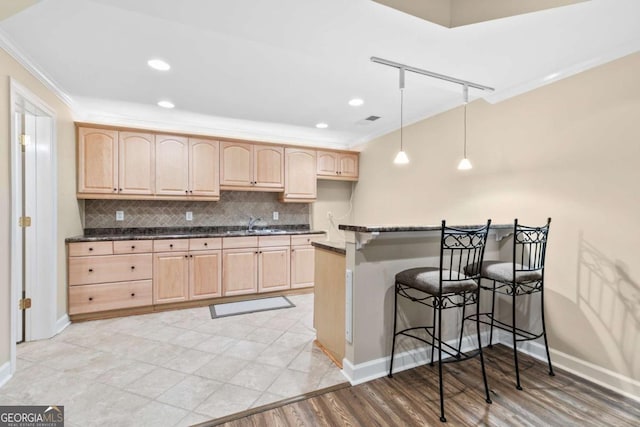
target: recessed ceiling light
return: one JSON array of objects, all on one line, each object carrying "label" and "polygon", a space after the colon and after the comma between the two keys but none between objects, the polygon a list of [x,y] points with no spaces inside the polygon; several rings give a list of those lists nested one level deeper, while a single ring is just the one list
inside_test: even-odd
[{"label": "recessed ceiling light", "polygon": [[150,67],[156,70],[162,71],[166,71],[170,69],[171,67],[166,61],[159,59],[152,59],[147,62]]},{"label": "recessed ceiling light", "polygon": [[165,100],[157,102],[157,105],[164,108],[171,109],[175,107],[175,106],[172,102]]},{"label": "recessed ceiling light", "polygon": [[360,106],[364,104],[364,102],[362,99],[358,98],[354,98],[350,100],[349,100],[348,104],[351,106],[355,107]]},{"label": "recessed ceiling light", "polygon": [[315,124],[316,128],[323,129],[328,128],[328,124],[323,122],[322,122]]}]

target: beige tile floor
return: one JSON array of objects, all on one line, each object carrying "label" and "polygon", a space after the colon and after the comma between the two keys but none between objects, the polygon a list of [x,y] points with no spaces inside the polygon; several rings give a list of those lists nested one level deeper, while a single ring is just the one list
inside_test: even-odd
[{"label": "beige tile floor", "polygon": [[217,319],[211,319],[208,307],[72,324],[52,339],[21,344],[17,348],[17,371],[11,380],[0,389],[0,405],[65,405],[65,426],[188,426],[347,381],[340,371],[313,343],[315,332],[312,326],[313,293],[289,297],[296,307]]}]

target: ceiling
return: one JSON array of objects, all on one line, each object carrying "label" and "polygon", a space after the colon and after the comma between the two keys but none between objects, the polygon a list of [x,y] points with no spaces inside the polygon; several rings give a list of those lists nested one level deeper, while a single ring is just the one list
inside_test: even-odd
[{"label": "ceiling", "polygon": [[[443,27],[370,0],[242,0],[226,1],[192,0],[42,0],[0,21],[0,45],[62,95],[72,107],[77,120],[340,148],[351,148],[400,127],[399,70],[369,61],[374,56],[496,88],[493,94],[471,89],[471,100],[481,97],[493,103],[640,50],[640,0],[592,0],[561,7],[452,28]],[[458,85],[407,72],[404,99],[404,124],[414,122],[462,104],[462,90]],[[150,58],[162,58],[173,66],[167,73],[153,70],[146,65]],[[171,100],[177,107],[168,111],[155,105],[161,99]],[[346,103],[355,96],[365,101],[359,108]],[[381,118],[373,122],[363,120],[372,114]],[[326,122],[329,128],[316,129],[317,122]]]}]

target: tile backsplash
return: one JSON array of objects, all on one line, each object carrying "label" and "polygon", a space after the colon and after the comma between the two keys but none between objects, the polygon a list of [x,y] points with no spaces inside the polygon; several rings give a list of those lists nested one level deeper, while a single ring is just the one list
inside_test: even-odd
[{"label": "tile backsplash", "polygon": [[[190,226],[239,226],[247,224],[250,216],[263,219],[256,226],[277,226],[310,223],[310,203],[282,203],[278,201],[278,193],[264,192],[235,192],[223,191],[219,202],[153,200],[149,201],[119,200],[85,200],[85,228],[179,227]],[[124,211],[124,221],[116,221],[116,211]],[[186,221],[186,212],[193,212],[193,221]],[[278,212],[279,220],[273,220],[273,212]]]}]

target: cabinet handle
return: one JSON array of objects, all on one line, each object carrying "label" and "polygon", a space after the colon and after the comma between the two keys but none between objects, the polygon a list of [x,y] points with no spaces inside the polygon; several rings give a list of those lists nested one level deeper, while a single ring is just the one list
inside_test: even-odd
[{"label": "cabinet handle", "polygon": [[135,249],[135,245],[132,245],[131,248],[133,251]]},{"label": "cabinet handle", "polygon": [[93,297],[89,297],[88,300],[91,301],[93,300]]},{"label": "cabinet handle", "polygon": [[131,266],[131,270],[135,270],[135,266]]},{"label": "cabinet handle", "polygon": [[258,254],[260,252],[256,251],[255,254]]},{"label": "cabinet handle", "polygon": [[189,193],[193,193],[193,190],[189,190]]},{"label": "cabinet handle", "polygon": [[131,293],[131,297],[135,297],[135,293]]},{"label": "cabinet handle", "polygon": [[173,248],[173,244],[170,244],[169,247],[172,248]]},{"label": "cabinet handle", "polygon": [[118,191],[117,188],[113,188],[113,191],[116,192]]},{"label": "cabinet handle", "polygon": [[92,272],[93,272],[93,269],[91,268],[87,271]]},{"label": "cabinet handle", "polygon": [[186,258],[188,258],[188,255],[183,256]]},{"label": "cabinet handle", "polygon": [[188,194],[188,190],[184,190],[186,191],[184,192]]},{"label": "cabinet handle", "polygon": [[193,255],[189,255],[190,258],[193,258]]},{"label": "cabinet handle", "polygon": [[92,250],[93,252],[93,248],[91,246],[88,250],[91,252]]},{"label": "cabinet handle", "polygon": [[120,193],[122,190],[122,188],[119,188]]},{"label": "cabinet handle", "polygon": [[208,244],[206,241],[204,244],[205,247],[209,245]]}]

